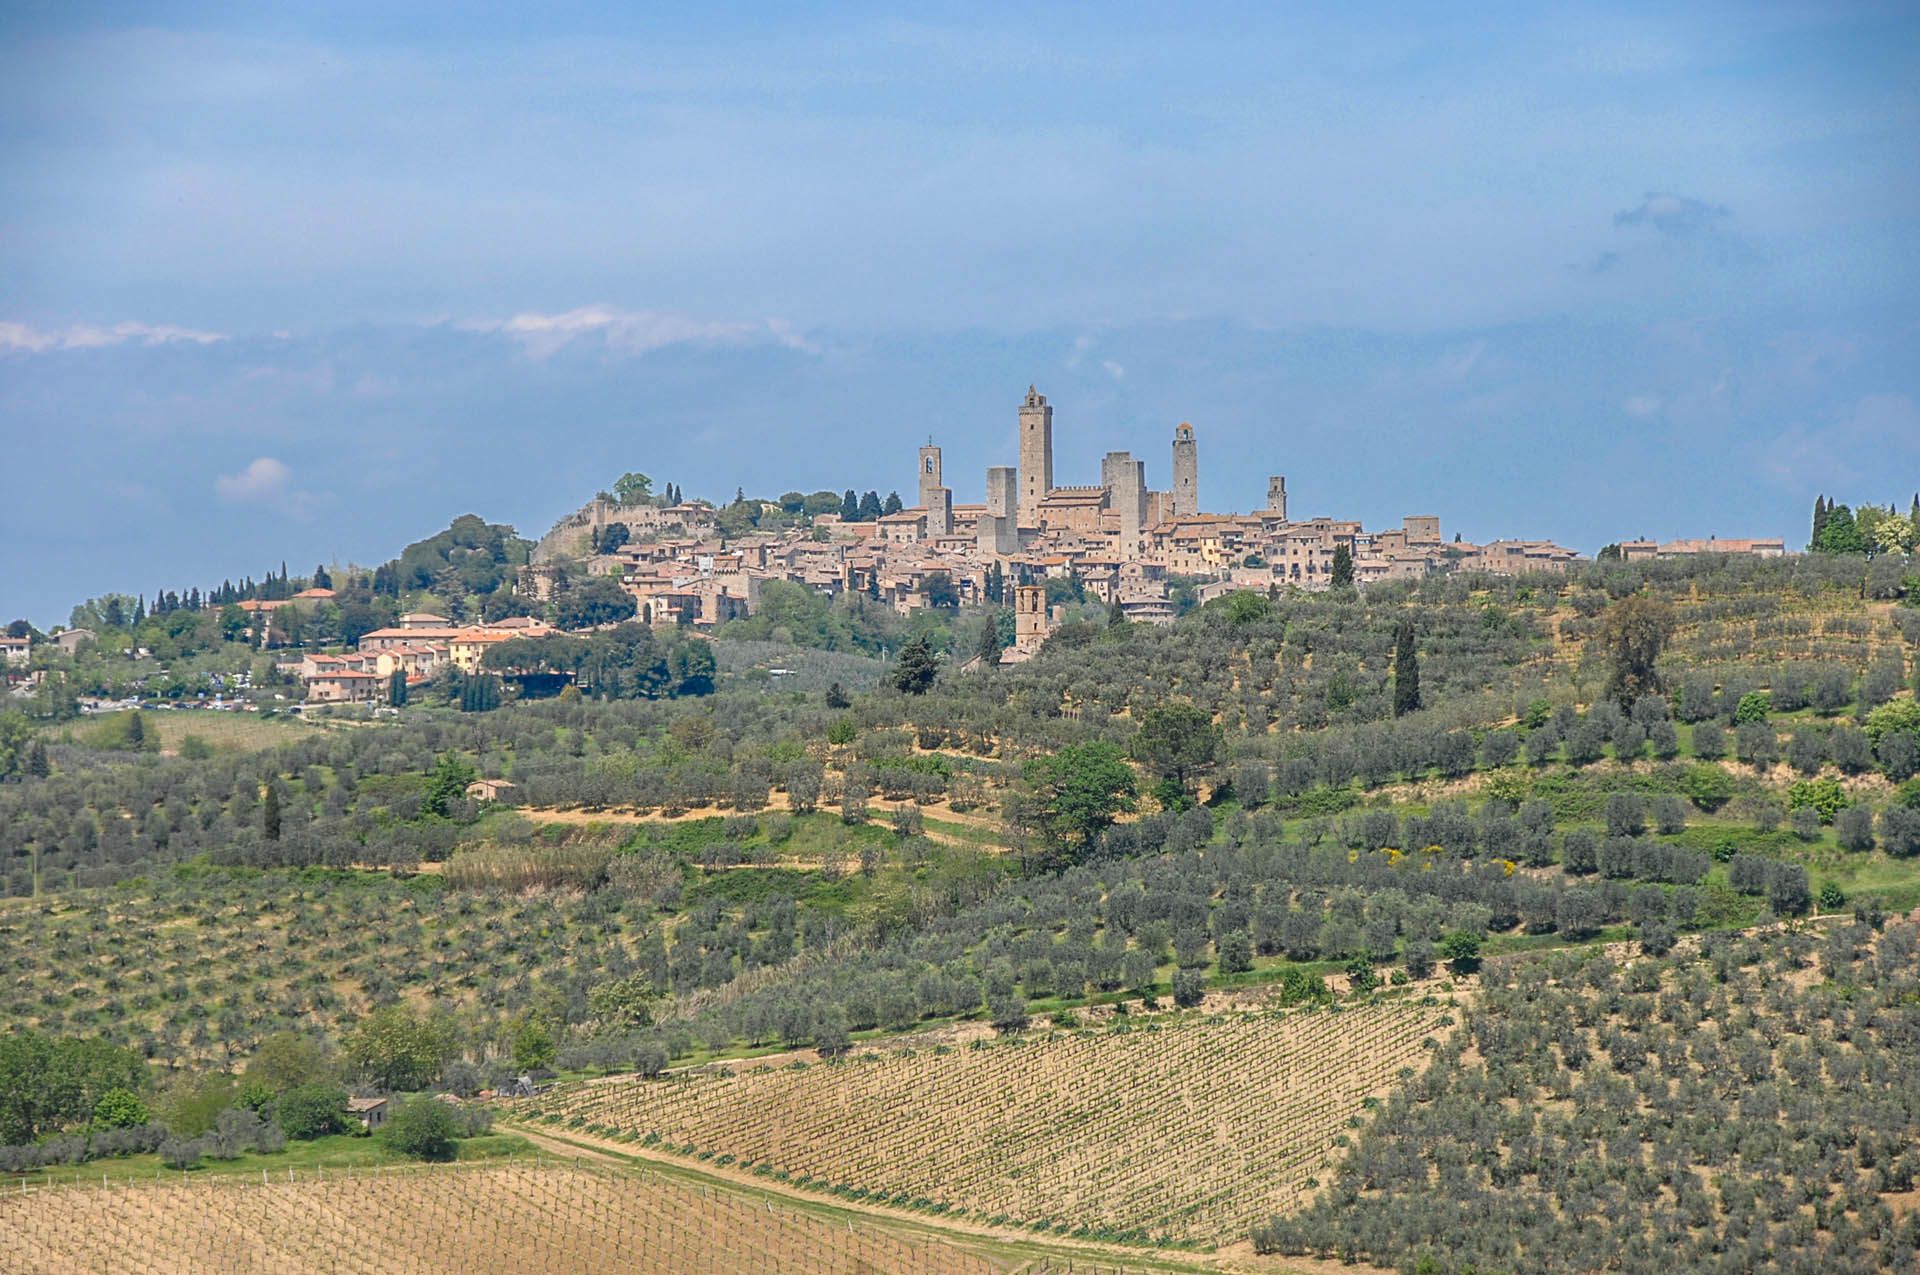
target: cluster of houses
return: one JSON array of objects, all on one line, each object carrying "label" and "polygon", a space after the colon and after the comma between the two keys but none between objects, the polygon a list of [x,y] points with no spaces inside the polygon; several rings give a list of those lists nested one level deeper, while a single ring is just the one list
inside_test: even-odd
[{"label": "cluster of houses", "polygon": [[477,671],[488,647],[515,638],[544,636],[555,631],[546,621],[518,616],[487,624],[457,625],[437,614],[418,612],[401,615],[394,626],[363,634],[354,651],[343,654],[306,653],[283,667],[302,681],[306,702],[320,704],[383,704],[388,702],[395,673],[402,674],[410,687],[428,681],[447,665],[468,673]]}]

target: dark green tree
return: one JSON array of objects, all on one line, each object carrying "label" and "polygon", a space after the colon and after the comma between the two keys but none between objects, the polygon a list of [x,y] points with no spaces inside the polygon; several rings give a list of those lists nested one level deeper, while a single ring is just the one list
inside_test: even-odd
[{"label": "dark green tree", "polygon": [[1393,711],[1396,718],[1417,711],[1422,707],[1419,668],[1413,625],[1404,621],[1397,629],[1392,669],[1393,681]]},{"label": "dark green tree", "polygon": [[555,621],[563,629],[584,629],[627,620],[634,616],[637,606],[635,599],[614,578],[601,576],[589,579],[566,590],[555,602]]},{"label": "dark green tree", "polygon": [[840,517],[843,522],[853,522],[860,520],[860,510],[858,498],[853,489],[849,489],[845,492],[840,509]]},{"label": "dark green tree", "polygon": [[1809,551],[1818,550],[1827,520],[1829,509],[1827,501],[1823,494],[1817,496],[1812,518],[1811,534],[1808,544]]},{"label": "dark green tree", "polygon": [[407,705],[408,695],[407,679],[404,669],[396,667],[390,676],[388,690],[389,706],[397,708]]},{"label": "dark green tree", "polygon": [[269,841],[277,841],[281,838],[282,824],[282,808],[278,782],[271,779],[266,785],[262,801],[262,836]]},{"label": "dark green tree", "polygon": [[882,514],[889,516],[902,512],[904,506],[902,500],[897,491],[890,491],[882,505]]},{"label": "dark green tree", "polygon": [[1441,953],[1448,961],[1450,971],[1457,976],[1469,975],[1478,971],[1481,961],[1481,935],[1468,930],[1459,930],[1448,934],[1442,942]]},{"label": "dark green tree", "polygon": [[400,1101],[376,1136],[380,1143],[398,1153],[422,1160],[443,1161],[453,1157],[458,1129],[453,1112],[447,1104],[434,1097],[423,1095]]},{"label": "dark green tree", "polygon": [[1354,570],[1352,553],[1348,543],[1342,542],[1336,545],[1332,560],[1330,582],[1333,588],[1351,588],[1354,582]]},{"label": "dark green tree", "polygon": [[1865,555],[1869,549],[1849,506],[1836,503],[1830,505],[1818,539],[1812,547],[1815,552],[1838,555]]},{"label": "dark green tree", "polygon": [[873,521],[882,516],[883,505],[876,491],[870,490],[860,498],[857,514],[860,521]]},{"label": "dark green tree", "polygon": [[147,746],[147,734],[143,715],[137,710],[131,713],[126,725],[124,736],[125,747],[131,751],[143,751]]},{"label": "dark green tree", "polygon": [[1189,794],[1191,778],[1214,765],[1222,744],[1222,730],[1204,710],[1186,702],[1171,702],[1157,706],[1146,713],[1131,743],[1133,757],[1170,782],[1183,798]]},{"label": "dark green tree", "polygon": [[1656,664],[1675,623],[1672,608],[1663,600],[1650,594],[1637,594],[1612,604],[1603,617],[1600,637],[1608,662],[1607,697],[1628,708],[1643,695],[1658,694],[1663,687]]},{"label": "dark green tree", "polygon": [[977,653],[982,662],[989,667],[998,664],[1003,649],[996,618],[989,613],[981,627]]},{"label": "dark green tree", "polygon": [[615,495],[622,505],[631,505],[644,504],[651,498],[652,480],[647,474],[629,471],[615,482],[613,489]]},{"label": "dark green tree", "polygon": [[938,672],[938,659],[928,638],[922,634],[917,634],[908,640],[902,647],[896,664],[890,675],[890,681],[896,688],[910,695],[921,695],[932,687]]},{"label": "dark green tree", "polygon": [[930,607],[945,610],[952,610],[958,607],[960,600],[959,592],[950,574],[944,571],[935,571],[927,574],[922,580],[922,590]]},{"label": "dark green tree", "polygon": [[28,747],[23,769],[27,776],[37,778],[50,777],[51,771],[49,756],[44,742],[36,739]]},{"label": "dark green tree", "polygon": [[443,817],[448,816],[454,804],[463,799],[467,788],[475,778],[474,767],[457,753],[449,752],[440,755],[434,767],[427,775],[426,791],[421,808],[423,813]]},{"label": "dark green tree", "polygon": [[1071,852],[1085,850],[1114,820],[1117,815],[1135,809],[1136,778],[1118,747],[1103,740],[1064,746],[1052,754],[1027,762],[1023,772],[1030,792],[1019,808],[1019,820],[1038,834],[1050,852],[1045,861],[1048,866],[1060,866],[1071,860]]}]

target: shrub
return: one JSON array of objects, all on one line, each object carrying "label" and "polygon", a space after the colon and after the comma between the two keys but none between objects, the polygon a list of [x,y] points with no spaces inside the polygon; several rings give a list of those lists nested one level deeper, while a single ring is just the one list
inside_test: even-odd
[{"label": "shrub", "polygon": [[446,1103],[429,1096],[402,1100],[376,1135],[382,1145],[398,1153],[422,1160],[447,1160],[452,1158],[457,1131],[454,1114]]},{"label": "shrub", "polygon": [[1682,785],[1684,793],[1699,809],[1711,812],[1725,804],[1733,795],[1734,785],[1732,778],[1722,767],[1709,763],[1700,763],[1688,767]]},{"label": "shrub", "polygon": [[1765,691],[1751,691],[1740,697],[1733,718],[1735,726],[1753,723],[1765,723],[1771,708],[1771,699]]},{"label": "shrub", "polygon": [[1704,761],[1716,761],[1726,755],[1725,731],[1717,720],[1709,719],[1694,725],[1692,737],[1694,753]]},{"label": "shrub", "polygon": [[1204,994],[1205,981],[1202,973],[1198,970],[1182,969],[1174,973],[1172,981],[1172,989],[1175,1005],[1184,1008],[1189,1008],[1200,1004]]},{"label": "shrub", "polygon": [[1874,819],[1871,809],[1862,805],[1854,805],[1841,810],[1835,819],[1836,837],[1841,848],[1851,851],[1870,851],[1874,844]]},{"label": "shrub", "polygon": [[1440,953],[1446,957],[1451,972],[1457,976],[1471,975],[1480,969],[1481,936],[1471,931],[1458,929],[1444,937]]},{"label": "shrub", "polygon": [[203,1147],[199,1139],[171,1137],[161,1143],[158,1152],[162,1165],[177,1170],[186,1170],[196,1165],[203,1154]]},{"label": "shrub", "polygon": [[100,1130],[130,1128],[145,1125],[150,1120],[150,1113],[145,1103],[130,1090],[124,1087],[116,1087],[103,1093],[95,1105],[93,1115],[93,1127]]},{"label": "shrub", "polygon": [[1217,943],[1220,971],[1227,974],[1242,973],[1252,969],[1252,945],[1248,934],[1243,931],[1236,930],[1223,935]]},{"label": "shrub", "polygon": [[1822,823],[1817,811],[1810,807],[1803,807],[1791,811],[1790,825],[1795,835],[1803,841],[1813,841],[1819,839]]},{"label": "shrub", "polygon": [[298,1085],[278,1097],[269,1108],[272,1118],[289,1139],[308,1140],[345,1131],[349,1128],[346,1110],[347,1093],[343,1088],[321,1083]]},{"label": "shrub", "polygon": [[1607,798],[1605,804],[1605,817],[1607,836],[1612,837],[1635,837],[1644,832],[1646,811],[1644,800],[1636,793],[1614,793]]},{"label": "shrub", "polygon": [[1686,804],[1678,797],[1668,794],[1657,797],[1653,803],[1653,811],[1655,824],[1659,832],[1666,835],[1673,835],[1684,831],[1687,823]]},{"label": "shrub", "polygon": [[1821,824],[1831,824],[1840,810],[1847,804],[1845,793],[1839,782],[1831,777],[1798,781],[1788,791],[1788,810],[1813,809]]},{"label": "shrub", "polygon": [[1904,858],[1920,854],[1920,811],[1904,806],[1890,806],[1881,813],[1881,837],[1884,850],[1891,855]]}]

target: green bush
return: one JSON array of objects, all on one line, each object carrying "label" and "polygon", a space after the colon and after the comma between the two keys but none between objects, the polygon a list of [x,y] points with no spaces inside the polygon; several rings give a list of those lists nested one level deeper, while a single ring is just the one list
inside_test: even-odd
[{"label": "green bush", "polygon": [[400,1102],[376,1136],[381,1144],[398,1153],[424,1160],[447,1160],[453,1157],[457,1127],[454,1115],[446,1103],[432,1097],[417,1097]]},{"label": "green bush", "polygon": [[309,1083],[293,1087],[278,1097],[271,1105],[270,1114],[289,1139],[308,1140],[345,1131],[349,1128],[346,1110],[347,1092],[341,1087],[321,1083]]},{"label": "green bush", "polygon": [[96,1129],[131,1128],[146,1124],[150,1118],[149,1108],[135,1093],[124,1087],[115,1087],[102,1094],[93,1109],[93,1124]]},{"label": "green bush", "polygon": [[1753,722],[1766,722],[1771,708],[1771,699],[1766,691],[1752,691],[1742,696],[1737,704],[1733,721],[1736,726]]},{"label": "green bush", "polygon": [[1818,813],[1820,824],[1832,824],[1839,811],[1847,805],[1846,795],[1838,780],[1828,777],[1798,781],[1789,789],[1788,808],[1793,811],[1808,807]]},{"label": "green bush", "polygon": [[1701,810],[1711,811],[1726,803],[1733,796],[1734,784],[1730,775],[1720,765],[1703,762],[1688,767],[1682,782],[1683,793]]}]

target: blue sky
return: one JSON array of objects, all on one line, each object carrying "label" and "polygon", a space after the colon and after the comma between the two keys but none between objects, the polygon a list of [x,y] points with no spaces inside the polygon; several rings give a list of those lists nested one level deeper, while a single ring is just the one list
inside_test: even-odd
[{"label": "blue sky", "polygon": [[1101,452],[1130,447],[1163,484],[1172,424],[1195,422],[1208,508],[1253,507],[1270,472],[1287,473],[1295,510],[1388,522],[1429,511],[1471,539],[1541,534],[1587,550],[1625,535],[1803,534],[1814,493],[1905,503],[1920,480],[1920,13],[1903,5],[985,7],[672,7],[621,16],[557,6],[13,6],[0,17],[0,611],[52,623],[85,595],[212,583],[288,562],[377,561],[469,510],[533,534],[630,467],[711,496],[824,487],[911,491],[914,446],[935,434],[959,499],[977,499],[985,465],[1011,462],[1014,408],[1030,381],[1054,400],[1059,480],[1093,482]]}]

